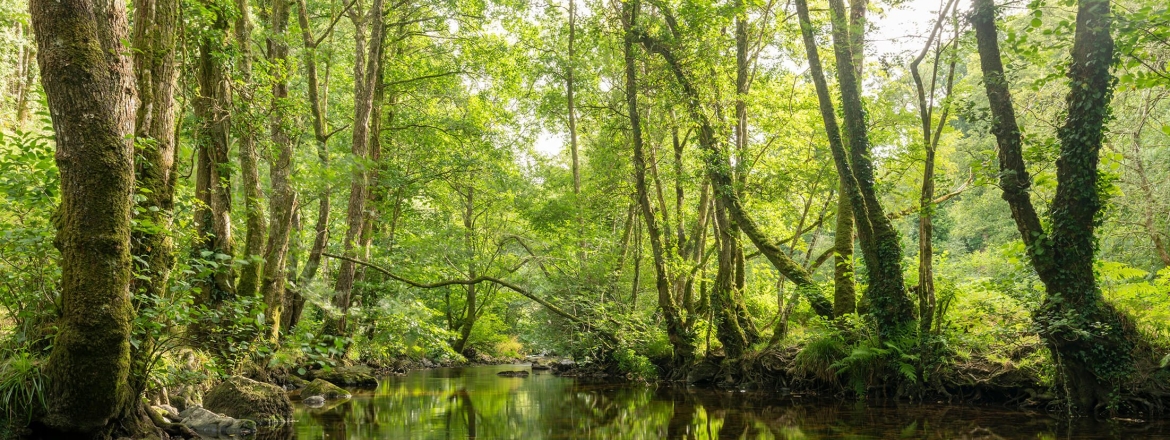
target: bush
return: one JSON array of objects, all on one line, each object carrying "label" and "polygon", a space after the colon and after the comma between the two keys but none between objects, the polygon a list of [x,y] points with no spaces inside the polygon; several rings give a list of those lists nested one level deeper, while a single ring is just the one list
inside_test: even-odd
[{"label": "bush", "polygon": [[3,412],[4,421],[0,424],[23,427],[28,425],[35,417],[46,409],[45,392],[45,380],[40,368],[40,361],[26,352],[21,351],[12,354],[0,367],[0,408]]},{"label": "bush", "polygon": [[516,336],[511,336],[506,339],[500,341],[495,344],[494,349],[496,356],[512,358],[520,358],[524,350],[524,346]]},{"label": "bush", "polygon": [[620,348],[614,351],[613,356],[619,370],[627,375],[630,379],[649,380],[655,380],[658,376],[658,370],[650,360],[645,356],[636,353],[633,349],[627,348]]},{"label": "bush", "polygon": [[848,347],[842,335],[834,329],[829,328],[817,332],[807,341],[795,357],[793,363],[793,372],[800,375],[809,375],[826,382],[831,383],[837,383],[837,371],[834,365],[846,356]]}]

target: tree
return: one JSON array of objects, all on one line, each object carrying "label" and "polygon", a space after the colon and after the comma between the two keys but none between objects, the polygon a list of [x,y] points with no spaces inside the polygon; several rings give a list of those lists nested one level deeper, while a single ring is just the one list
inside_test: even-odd
[{"label": "tree", "polygon": [[1067,76],[1071,86],[1067,98],[1067,117],[1058,132],[1057,189],[1049,210],[1051,226],[1045,229],[1031,200],[1030,190],[1031,182],[1021,148],[1023,143],[1001,59],[992,0],[975,0],[971,19],[976,35],[984,85],[993,120],[991,130],[999,146],[1000,185],[1033,266],[1048,291],[1035,317],[1041,335],[1056,361],[1070,402],[1081,411],[1092,411],[1114,399],[1122,381],[1133,371],[1136,347],[1144,342],[1131,325],[1103,297],[1094,272],[1095,228],[1102,205],[1098,181],[1100,148],[1105,134],[1104,125],[1109,116],[1114,79],[1110,72],[1114,59],[1109,0],[1081,0],[1077,4],[1075,33]]},{"label": "tree", "polygon": [[201,245],[200,255],[212,261],[211,276],[204,284],[197,302],[215,306],[224,300],[235,297],[235,272],[230,263],[233,256],[233,247],[231,213],[231,168],[229,164],[231,113],[231,98],[225,52],[228,47],[228,11],[214,0],[208,0],[202,6],[210,11],[206,18],[210,20],[199,33],[198,78],[199,92],[194,101],[194,112],[199,121],[197,140],[197,164],[195,196],[202,204],[194,215]]},{"label": "tree", "polygon": [[797,0],[796,4],[805,47],[818,98],[819,107],[839,175],[844,176],[844,192],[848,193],[862,251],[870,277],[865,299],[871,306],[869,313],[874,316],[883,335],[892,335],[900,331],[913,317],[910,302],[905,290],[901,266],[902,252],[896,231],[882,209],[874,187],[873,164],[869,149],[864,110],[860,97],[860,88],[842,0],[830,0],[833,25],[833,42],[845,124],[843,134],[839,127],[813,36],[807,1]]},{"label": "tree", "polygon": [[[354,95],[354,123],[352,129],[352,154],[359,162],[367,159],[371,135],[370,127],[374,104],[374,92],[381,56],[381,48],[384,42],[383,0],[374,0],[367,14],[351,10],[351,19],[357,29],[355,34]],[[360,165],[353,169],[347,213],[347,231],[343,241],[344,255],[351,258],[354,253],[363,227],[369,188],[369,175],[364,166]],[[331,319],[327,329],[337,335],[345,334],[348,309],[350,305],[350,295],[353,289],[356,269],[355,263],[343,259],[335,284],[333,304],[341,312],[341,317]],[[369,24],[368,54],[365,31],[365,24]]]},{"label": "tree", "polygon": [[667,334],[673,349],[672,364],[676,372],[680,372],[693,361],[695,354],[694,336],[685,326],[669,287],[668,274],[666,264],[666,249],[663,244],[659,226],[651,205],[646,179],[646,163],[641,118],[638,106],[638,90],[636,56],[637,31],[640,0],[630,0],[623,3],[622,18],[625,34],[623,46],[627,110],[629,114],[630,126],[630,139],[633,145],[633,163],[638,202],[651,244],[656,276],[656,288],[659,307],[665,317]]},{"label": "tree", "polygon": [[[174,193],[177,179],[176,160],[178,153],[175,136],[176,127],[175,94],[178,76],[176,57],[179,4],[178,0],[137,0],[135,4],[135,26],[133,30],[134,62],[139,100],[135,117],[135,141],[140,159],[135,162],[135,181],[140,198],[135,209],[138,225],[132,232],[132,253],[139,262],[135,270],[141,275],[133,279],[130,292],[156,298],[166,293],[171,270],[175,262],[173,234]],[[148,362],[146,354],[154,344],[149,335],[135,351],[132,379],[134,392],[144,392]]]},{"label": "tree", "polygon": [[268,323],[271,327],[271,339],[278,340],[283,320],[287,274],[285,273],[289,239],[297,195],[292,187],[291,174],[294,149],[293,139],[289,132],[287,101],[289,93],[288,77],[289,69],[288,25],[290,13],[290,2],[286,0],[273,0],[270,15],[272,36],[268,40],[268,58],[274,70],[275,80],[272,85],[272,113],[270,117],[270,132],[273,143],[278,149],[277,154],[270,167],[270,179],[272,190],[269,206],[268,240],[264,250],[264,266],[260,291],[267,308]]},{"label": "tree", "polygon": [[130,37],[124,2],[60,1],[32,0],[30,9],[38,47],[40,68],[57,142],[57,164],[61,171],[62,202],[56,222],[58,233],[54,243],[62,251],[61,314],[53,350],[44,370],[50,383],[47,390],[48,412],[42,420],[49,429],[80,438],[106,438],[136,408],[137,400],[128,383],[132,310],[130,298],[131,260],[131,211],[134,182],[133,138],[137,95],[130,52],[122,45]]}]

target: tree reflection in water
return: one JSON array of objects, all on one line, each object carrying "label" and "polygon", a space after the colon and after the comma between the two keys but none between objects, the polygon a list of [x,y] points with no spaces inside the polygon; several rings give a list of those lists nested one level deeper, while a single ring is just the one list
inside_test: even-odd
[{"label": "tree reflection in water", "polygon": [[794,398],[771,393],[596,382],[536,372],[528,378],[506,378],[495,375],[498,371],[515,370],[517,366],[491,366],[417,371],[404,376],[386,378],[376,390],[356,391],[353,399],[314,409],[297,406],[296,423],[289,429],[260,433],[265,440],[312,439],[613,439],[630,440],[653,439],[703,440],[728,439],[872,439],[895,438],[936,439],[995,439],[1000,438],[1057,439],[1170,438],[1170,426],[1165,422],[1142,423],[1077,419],[1070,424],[1044,414],[1002,409],[935,404],[864,404],[842,399]]}]

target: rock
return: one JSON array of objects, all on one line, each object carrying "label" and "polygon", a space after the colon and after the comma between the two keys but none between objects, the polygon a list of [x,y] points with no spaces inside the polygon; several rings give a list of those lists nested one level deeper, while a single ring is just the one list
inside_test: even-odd
[{"label": "rock", "polygon": [[576,367],[576,363],[570,359],[565,359],[555,362],[550,365],[552,369],[555,372],[561,373],[568,372]]},{"label": "rock", "polygon": [[293,409],[290,401],[282,388],[275,385],[258,382],[243,377],[233,376],[218,385],[208,392],[204,399],[205,407],[209,410],[220,413],[233,418],[252,420],[261,425],[278,424],[291,420]]},{"label": "rock", "polygon": [[535,371],[538,371],[551,370],[552,367],[548,365],[540,363],[538,360],[534,360],[531,364],[531,369]]},{"label": "rock", "polygon": [[720,366],[712,362],[706,361],[694,365],[687,373],[687,382],[691,384],[706,383],[713,381],[720,372]]},{"label": "rock", "polygon": [[314,408],[323,406],[327,400],[322,396],[310,396],[303,399],[302,403],[309,407],[314,407]]},{"label": "rock", "polygon": [[310,397],[314,397],[318,396],[328,400],[341,399],[347,399],[351,397],[350,393],[334,384],[322,379],[318,378],[309,383],[305,388],[301,390],[301,396],[306,399]]},{"label": "rock", "polygon": [[252,420],[232,418],[197,406],[191,406],[179,414],[181,422],[202,436],[213,437],[246,436],[256,432],[256,422]]},{"label": "rock", "polygon": [[503,377],[524,378],[529,377],[529,371],[519,370],[521,371],[501,371],[496,374]]},{"label": "rock", "polygon": [[289,375],[284,378],[284,389],[289,390],[302,389],[306,387],[310,382],[294,375]]},{"label": "rock", "polygon": [[368,367],[360,366],[352,366],[350,367],[337,367],[327,371],[318,370],[313,373],[313,379],[321,379],[338,386],[344,386],[370,388],[377,387],[378,383],[377,379],[372,375],[371,371]]}]

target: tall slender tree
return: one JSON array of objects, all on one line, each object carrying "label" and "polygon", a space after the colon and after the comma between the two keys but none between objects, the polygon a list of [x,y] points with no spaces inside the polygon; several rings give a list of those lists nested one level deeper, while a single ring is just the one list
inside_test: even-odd
[{"label": "tall slender tree", "polygon": [[[351,11],[351,18],[357,30],[355,34],[354,95],[354,122],[352,128],[352,155],[360,162],[366,161],[369,149],[371,113],[373,113],[375,84],[384,36],[383,0],[374,0],[367,13]],[[347,230],[343,243],[344,255],[351,258],[355,254],[365,216],[369,187],[369,172],[363,163],[353,169],[347,213]],[[344,259],[340,266],[334,289],[333,305],[341,312],[341,317],[331,317],[327,326],[328,330],[338,335],[346,333],[346,324],[356,272],[356,264]],[[367,23],[369,34],[367,43],[366,28]]]},{"label": "tall slender tree", "polygon": [[287,275],[286,263],[293,213],[296,203],[297,195],[292,186],[291,173],[294,150],[293,139],[289,132],[288,107],[289,87],[288,78],[291,71],[289,64],[288,26],[290,15],[290,2],[286,0],[273,0],[269,11],[271,36],[267,40],[268,57],[275,79],[272,85],[272,98],[270,122],[270,135],[277,150],[270,166],[270,180],[272,188],[269,204],[268,240],[264,250],[264,267],[260,291],[264,299],[271,328],[270,338],[277,341],[283,318]]},{"label": "tall slender tree", "polygon": [[[133,36],[135,74],[139,99],[135,120],[135,142],[139,158],[135,163],[136,191],[139,197],[136,209],[138,226],[132,231],[132,253],[137,263],[135,270],[138,274],[131,282],[131,292],[144,296],[158,297],[166,293],[171,270],[175,261],[172,233],[176,176],[176,124],[175,97],[178,75],[176,51],[179,5],[177,0],[136,0]],[[134,393],[145,391],[150,352],[154,350],[156,341],[147,333],[138,346],[133,348],[133,363],[130,377]]]}]

